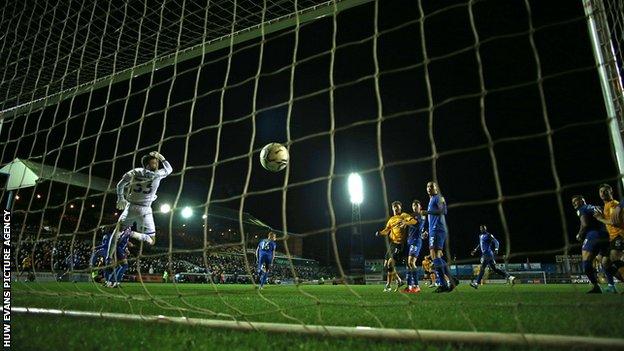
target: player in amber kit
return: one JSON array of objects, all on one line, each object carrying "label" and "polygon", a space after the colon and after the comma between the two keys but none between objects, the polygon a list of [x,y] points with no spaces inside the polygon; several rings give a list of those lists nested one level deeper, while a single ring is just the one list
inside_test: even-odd
[{"label": "player in amber kit", "polygon": [[402,212],[402,204],[399,200],[392,203],[393,216],[389,218],[385,228],[377,232],[375,236],[388,236],[389,242],[388,249],[384,263],[384,267],[387,272],[387,283],[384,289],[384,292],[392,291],[391,285],[396,278],[397,284],[395,291],[404,284],[396,271],[396,264],[401,263],[404,259],[406,251],[405,244],[406,242],[408,226],[417,224],[417,221],[411,215]]},{"label": "player in amber kit", "polygon": [[423,258],[421,265],[422,264],[423,269],[425,276],[425,277],[429,278],[429,282],[428,285],[431,289],[432,288],[437,286],[436,279],[436,275],[434,271],[433,270],[433,264],[430,255],[428,255]]},{"label": "player in amber kit", "polygon": [[602,262],[608,281],[607,292],[616,292],[613,276],[616,276],[620,281],[624,281],[624,263],[622,254],[624,250],[624,229],[615,225],[612,220],[615,211],[620,205],[618,201],[613,198],[613,190],[611,186],[607,184],[602,184],[599,188],[599,194],[604,203],[604,209],[595,213],[596,219],[605,224],[609,237],[609,255],[604,257]]},{"label": "player in amber kit", "polygon": [[23,273],[26,273],[27,277],[27,281],[34,281],[35,278],[34,269],[33,270],[34,264],[31,255],[27,255],[22,261],[22,269],[18,275],[17,279],[19,280],[19,279]]}]

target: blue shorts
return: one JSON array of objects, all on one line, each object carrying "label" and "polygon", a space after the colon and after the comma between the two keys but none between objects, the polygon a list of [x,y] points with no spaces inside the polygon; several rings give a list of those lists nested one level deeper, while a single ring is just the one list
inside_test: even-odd
[{"label": "blue shorts", "polygon": [[123,260],[127,259],[127,254],[125,250],[118,247],[116,251],[117,251],[116,254],[117,260]]},{"label": "blue shorts", "polygon": [[440,250],[444,248],[444,245],[446,237],[446,233],[444,232],[439,231],[437,232],[430,232],[429,235],[429,248],[431,249],[435,249]]},{"label": "blue shorts", "polygon": [[593,254],[600,254],[604,256],[608,255],[609,251],[609,238],[607,232],[599,231],[591,231],[587,233],[587,234],[582,246],[582,250],[590,252]]},{"label": "blue shorts", "polygon": [[262,269],[263,265],[267,271],[268,271],[271,265],[271,261],[272,257],[271,255],[261,254],[260,256],[259,254],[257,265],[257,271],[263,270]]},{"label": "blue shorts", "polygon": [[418,257],[421,249],[422,247],[422,240],[418,240],[414,243],[409,245],[408,252],[408,256],[414,257]]},{"label": "blue shorts", "polygon": [[492,264],[495,265],[496,263],[494,257],[495,256],[486,255],[482,255],[481,260],[480,259],[481,264],[486,265]]}]

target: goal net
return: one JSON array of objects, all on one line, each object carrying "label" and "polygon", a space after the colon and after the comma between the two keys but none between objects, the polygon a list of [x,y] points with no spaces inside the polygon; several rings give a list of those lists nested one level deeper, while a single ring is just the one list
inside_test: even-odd
[{"label": "goal net", "polygon": [[[553,5],[546,1],[475,1],[267,0],[101,1],[8,1],[1,7],[0,79],[0,140],[5,228],[10,228],[10,260],[13,310],[146,320],[194,318],[194,323],[242,322],[254,329],[289,331],[348,336],[368,333],[354,327],[375,328],[371,335],[385,337],[384,330],[407,329],[394,338],[437,339],[421,329],[454,329],[447,341],[473,341],[459,331],[510,332],[508,339],[476,338],[480,341],[527,345],[526,334],[578,334],[586,321],[569,308],[572,330],[556,329],[560,311],[577,303],[586,289],[578,283],[567,287],[565,300],[525,301],[524,285],[509,287],[497,308],[513,308],[516,317],[502,321],[498,330],[479,295],[452,308],[475,307],[477,315],[461,312],[445,320],[429,319],[417,296],[404,294],[383,295],[381,285],[361,286],[356,283],[381,283],[387,278],[382,263],[390,242],[374,235],[392,214],[391,201],[400,200],[408,213],[415,198],[427,206],[426,183],[436,180],[448,205],[448,233],[444,253],[452,273],[465,282],[457,293],[487,293],[488,286],[474,292],[465,284],[473,278],[478,260],[469,253],[478,242],[479,225],[485,224],[500,242],[499,263],[507,264],[520,283],[551,283],[550,275],[572,273],[557,271],[556,255],[579,255],[578,218],[570,203],[572,195],[583,194],[589,203],[602,206],[597,186],[610,183],[616,199],[621,196],[622,164],[612,125],[622,121],[621,82],[624,19],[621,1],[591,1],[597,12],[587,15],[588,0]],[[159,151],[174,171],[162,179],[152,206],[156,244],[130,239],[127,270],[118,289],[103,286],[101,274],[117,264],[92,258],[105,234],[110,234],[124,211],[117,209],[116,185],[127,171],[141,166],[142,156]],[[277,234],[277,247],[266,289],[260,290],[255,250],[270,231]],[[259,150],[273,141],[287,146],[291,158],[286,170],[274,173],[261,168]],[[597,64],[587,22],[592,18],[609,33],[598,46],[614,48],[603,64]],[[355,171],[362,177],[364,201],[350,204],[346,178]],[[598,69],[607,67],[612,101],[605,106]],[[420,261],[429,252],[426,242],[418,260],[420,280],[429,278]],[[407,316],[399,321],[383,312],[390,306]],[[613,336],[591,329],[586,336]],[[528,261],[540,264],[538,268],[523,269]]]}]

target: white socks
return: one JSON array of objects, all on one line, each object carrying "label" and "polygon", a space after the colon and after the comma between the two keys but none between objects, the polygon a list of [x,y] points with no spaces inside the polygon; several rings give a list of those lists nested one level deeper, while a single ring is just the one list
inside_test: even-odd
[{"label": "white socks", "polygon": [[155,241],[154,240],[155,234],[150,235],[136,232],[133,231],[131,235],[131,238],[141,241],[146,242],[151,245],[153,245]]}]

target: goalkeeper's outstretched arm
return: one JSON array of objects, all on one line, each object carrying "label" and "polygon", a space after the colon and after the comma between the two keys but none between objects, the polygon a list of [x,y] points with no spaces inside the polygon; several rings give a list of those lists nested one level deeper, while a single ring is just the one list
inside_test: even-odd
[{"label": "goalkeeper's outstretched arm", "polygon": [[157,174],[161,177],[165,177],[172,173],[172,168],[170,164],[165,158],[163,155],[156,151],[152,151],[154,152],[150,152],[150,155],[157,158],[162,164],[163,168],[156,171]]}]

